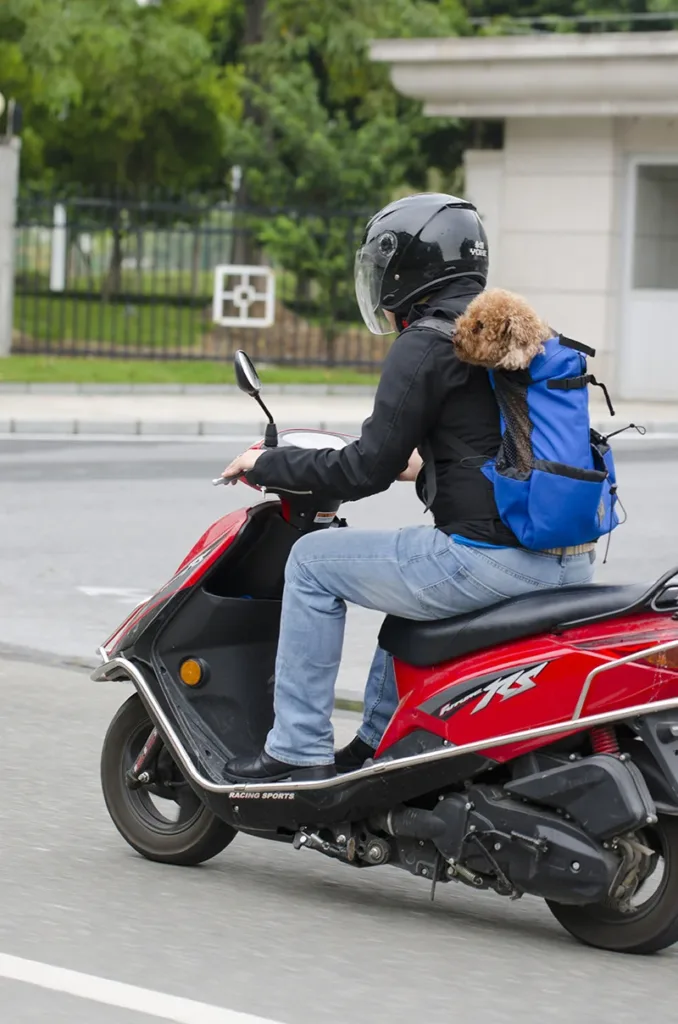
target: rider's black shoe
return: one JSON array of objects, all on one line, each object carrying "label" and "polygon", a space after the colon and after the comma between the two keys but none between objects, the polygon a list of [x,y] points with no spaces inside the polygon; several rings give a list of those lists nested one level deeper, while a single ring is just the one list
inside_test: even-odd
[{"label": "rider's black shoe", "polygon": [[228,762],[225,769],[227,775],[237,781],[245,783],[266,782],[278,782],[286,780],[301,781],[321,780],[334,777],[336,773],[335,764],[304,767],[288,764],[271,757],[265,750],[256,756],[243,756],[235,758]]},{"label": "rider's black shoe", "polygon": [[374,757],[376,750],[356,735],[352,741],[346,746],[335,752],[335,764],[337,772],[341,774],[356,770],[362,767],[365,761]]}]

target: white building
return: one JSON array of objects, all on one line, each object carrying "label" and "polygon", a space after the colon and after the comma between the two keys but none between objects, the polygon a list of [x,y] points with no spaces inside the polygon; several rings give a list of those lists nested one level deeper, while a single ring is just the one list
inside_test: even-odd
[{"label": "white building", "polygon": [[504,149],[466,152],[466,193],[484,216],[491,246],[491,283],[523,293],[555,328],[598,349],[595,372],[623,398],[678,400],[678,32],[527,36],[375,41],[371,58],[390,64],[394,86],[405,95],[423,100],[426,115],[504,120]]}]

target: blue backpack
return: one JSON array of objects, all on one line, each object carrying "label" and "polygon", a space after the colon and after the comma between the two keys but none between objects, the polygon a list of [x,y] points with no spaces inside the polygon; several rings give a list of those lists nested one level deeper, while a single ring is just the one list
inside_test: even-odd
[{"label": "blue backpack", "polygon": [[[492,483],[501,521],[514,533],[522,546],[536,551],[575,546],[598,540],[619,525],[616,474],[612,453],[606,438],[590,428],[587,384],[602,386],[611,414],[615,414],[606,387],[587,371],[586,356],[596,355],[593,349],[560,335],[545,341],[543,353],[535,357],[527,370],[487,370],[500,408],[502,441],[495,457],[484,457],[479,468]],[[425,326],[452,337],[455,326],[447,321],[426,318]],[[480,456],[469,449],[464,457]]]}]

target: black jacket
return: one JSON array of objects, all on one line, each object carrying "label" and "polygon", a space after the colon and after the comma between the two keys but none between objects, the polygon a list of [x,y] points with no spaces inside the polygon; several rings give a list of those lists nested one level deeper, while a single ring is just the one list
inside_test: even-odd
[{"label": "black jacket", "polygon": [[[371,416],[364,422],[360,439],[339,451],[330,449],[314,450],[287,447],[265,451],[248,475],[253,482],[271,489],[309,490],[348,502],[386,490],[404,469],[413,450],[422,445],[434,456],[437,490],[431,509],[437,526],[444,531],[491,544],[517,546],[515,536],[500,522],[491,485],[479,470],[480,458],[468,466],[450,443],[457,439],[483,456],[495,456],[501,440],[498,408],[486,370],[460,362],[449,339],[431,329],[416,327],[417,318],[437,316],[454,321],[482,288],[470,278],[453,282],[426,303],[415,306],[410,315],[410,327],[395,340],[385,360]],[[424,471],[417,480],[417,492],[422,498]]]}]

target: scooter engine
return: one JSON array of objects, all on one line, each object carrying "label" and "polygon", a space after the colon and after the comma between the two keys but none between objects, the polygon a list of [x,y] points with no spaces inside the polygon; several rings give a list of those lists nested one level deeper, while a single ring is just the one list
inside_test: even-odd
[{"label": "scooter engine", "polygon": [[589,835],[576,823],[553,811],[536,807],[514,799],[499,787],[479,785],[462,794],[453,794],[439,802],[434,814],[445,823],[445,831],[435,839],[435,845],[461,881],[479,878],[502,894],[516,896],[527,893],[564,903],[582,904],[598,902],[608,898],[619,872],[619,857],[615,850]]},{"label": "scooter engine", "polygon": [[475,887],[489,888],[514,898],[526,892],[560,903],[581,905],[609,901],[620,907],[629,896],[645,868],[645,847],[633,839],[639,829],[656,822],[656,809],[640,771],[627,759],[601,754],[582,759],[547,756],[537,763],[532,758],[514,765],[514,778],[502,785],[476,784],[465,792],[441,795],[434,809],[402,807],[370,820],[371,827],[394,837],[392,860],[413,873],[446,880],[455,879]]}]

